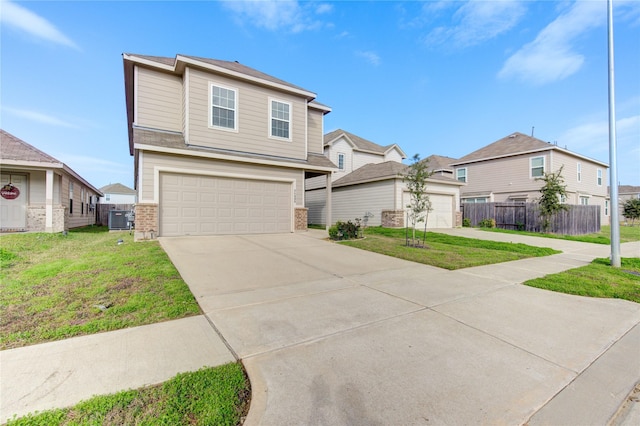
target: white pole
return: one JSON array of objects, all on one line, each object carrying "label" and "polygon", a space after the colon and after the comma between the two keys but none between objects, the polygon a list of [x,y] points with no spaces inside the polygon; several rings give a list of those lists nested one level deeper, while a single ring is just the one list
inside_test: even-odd
[{"label": "white pole", "polygon": [[621,266],[620,251],[619,206],[618,193],[617,161],[615,109],[614,57],[613,32],[613,9],[612,0],[607,0],[608,34],[608,81],[609,103],[609,146],[610,168],[610,180],[609,184],[610,190],[611,234],[611,266],[619,268]]}]

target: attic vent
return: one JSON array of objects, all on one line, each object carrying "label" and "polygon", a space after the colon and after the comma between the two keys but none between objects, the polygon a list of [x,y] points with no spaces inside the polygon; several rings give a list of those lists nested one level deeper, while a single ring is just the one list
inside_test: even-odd
[{"label": "attic vent", "polygon": [[516,138],[517,135],[515,134],[513,134],[508,137],[510,138]]}]

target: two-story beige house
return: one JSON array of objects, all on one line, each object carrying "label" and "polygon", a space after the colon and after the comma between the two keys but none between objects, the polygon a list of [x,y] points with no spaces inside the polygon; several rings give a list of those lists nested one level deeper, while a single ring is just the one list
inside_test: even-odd
[{"label": "two-story beige house", "polygon": [[601,224],[609,224],[610,205],[607,186],[607,164],[570,151],[555,144],[545,142],[536,138],[516,132],[471,153],[451,163],[455,171],[456,179],[467,184],[462,189],[461,199],[463,203],[486,202],[532,202],[539,198],[543,182],[535,179],[543,176],[545,172],[557,172],[562,166],[562,175],[566,186],[567,198],[562,201],[568,204],[593,205],[601,206]]},{"label": "two-story beige house", "polygon": [[176,58],[123,54],[130,152],[134,159],[134,176],[138,199],[136,207],[136,240],[164,236],[269,233],[288,232],[306,228],[307,222],[305,203],[304,182],[308,177],[323,176],[328,183],[335,166],[323,154],[323,121],[330,108],[315,101],[315,93],[236,62],[223,61],[178,54]]}]

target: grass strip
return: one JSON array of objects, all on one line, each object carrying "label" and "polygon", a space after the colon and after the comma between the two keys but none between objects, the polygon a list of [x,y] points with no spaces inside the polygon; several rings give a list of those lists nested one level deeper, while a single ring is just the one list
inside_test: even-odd
[{"label": "grass strip", "polygon": [[227,425],[231,426],[241,424],[242,418],[248,411],[250,400],[250,384],[240,363],[231,363],[216,367],[209,367],[193,372],[179,374],[163,384],[101,396],[97,396],[65,409],[56,409],[32,414],[7,421],[7,425],[19,426],[96,425]]},{"label": "grass strip", "polygon": [[[431,232],[426,233],[426,248],[407,247],[405,243],[405,230],[379,227],[370,227],[365,232],[365,239],[343,241],[342,244],[403,259],[451,270],[510,261],[533,257],[545,256],[560,253],[559,251],[548,248],[533,247],[524,244],[472,239]],[[425,233],[420,231],[416,234],[421,240]]]},{"label": "grass strip", "polygon": [[104,228],[94,227],[87,230],[71,231],[67,235],[38,233],[4,235],[0,238],[2,267],[0,274],[0,349],[7,349],[83,335],[154,323],[199,314],[200,310],[188,287],[158,242],[134,243],[130,233],[110,233]]},{"label": "grass strip", "polygon": [[598,258],[588,265],[563,272],[527,281],[524,284],[532,287],[581,296],[622,299],[640,303],[640,258],[621,258],[621,268],[611,267],[609,258]]},{"label": "grass strip", "polygon": [[[567,235],[548,233],[541,233],[502,229],[496,228],[479,228],[485,231],[512,234],[523,235],[547,238],[558,239],[591,243],[600,244],[610,244],[611,242],[610,238],[611,228],[608,224],[607,226],[601,226],[601,231],[598,233],[582,235]],[[620,226],[620,243],[640,241],[640,226]]]}]

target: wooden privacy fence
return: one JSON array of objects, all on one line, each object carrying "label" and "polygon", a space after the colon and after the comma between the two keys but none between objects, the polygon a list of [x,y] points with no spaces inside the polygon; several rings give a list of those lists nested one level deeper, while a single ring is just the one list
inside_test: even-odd
[{"label": "wooden privacy fence", "polygon": [[[486,219],[494,219],[497,228],[535,232],[543,232],[542,220],[540,216],[538,203],[462,203],[463,222],[467,218],[472,226],[478,226],[480,222]],[[560,212],[551,218],[550,231],[555,233],[567,235],[579,235],[599,232],[601,225],[600,206],[592,205],[569,205],[569,210]]]},{"label": "wooden privacy fence", "polygon": [[109,220],[109,211],[114,210],[130,211],[133,210],[134,206],[133,204],[97,204],[96,220],[96,224],[103,226],[108,226]]}]

